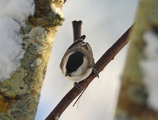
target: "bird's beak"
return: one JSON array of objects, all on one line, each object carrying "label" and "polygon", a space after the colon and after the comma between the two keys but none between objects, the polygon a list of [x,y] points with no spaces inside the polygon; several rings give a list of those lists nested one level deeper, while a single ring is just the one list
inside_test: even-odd
[{"label": "bird's beak", "polygon": [[65,77],[68,76],[70,75],[68,74],[70,73],[66,72]]}]

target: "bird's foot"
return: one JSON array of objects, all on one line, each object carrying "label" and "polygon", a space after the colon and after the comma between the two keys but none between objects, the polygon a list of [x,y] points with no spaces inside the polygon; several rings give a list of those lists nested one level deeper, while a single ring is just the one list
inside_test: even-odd
[{"label": "bird's foot", "polygon": [[74,86],[80,91],[81,91],[81,86],[76,82],[74,82]]},{"label": "bird's foot", "polygon": [[96,69],[94,68],[93,67],[92,71],[99,79],[99,75]]}]

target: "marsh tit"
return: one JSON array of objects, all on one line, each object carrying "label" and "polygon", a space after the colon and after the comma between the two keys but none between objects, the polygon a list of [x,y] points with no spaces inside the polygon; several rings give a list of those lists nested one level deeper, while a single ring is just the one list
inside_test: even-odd
[{"label": "marsh tit", "polygon": [[60,68],[62,72],[62,73],[67,79],[75,82],[75,83],[83,80],[89,76],[92,71],[98,76],[98,75],[97,71],[93,68],[94,66],[94,62],[92,50],[90,46],[87,42],[84,42],[84,39],[87,37],[84,35],[81,36],[81,29],[82,21],[74,21],[72,22],[73,30],[73,37],[74,41],[72,45],[68,48],[63,57],[60,64]]}]

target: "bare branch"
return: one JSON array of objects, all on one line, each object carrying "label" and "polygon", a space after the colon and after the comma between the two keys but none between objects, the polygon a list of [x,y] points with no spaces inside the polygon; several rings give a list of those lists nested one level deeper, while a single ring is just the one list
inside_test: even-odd
[{"label": "bare branch", "polygon": [[[86,88],[87,88],[90,83],[96,76],[94,73],[91,73],[89,77],[84,80],[80,82],[79,83],[80,87],[81,85],[81,89],[80,91],[74,87],[70,90],[58,104],[54,109],[49,115],[46,119],[47,120],[55,120],[60,117],[63,112],[74,99]],[[126,38],[128,38],[132,25],[115,43],[109,48],[97,62],[98,63],[96,63],[94,68],[98,71],[99,74],[111,60],[113,60],[117,53],[128,43],[128,39]]]}]

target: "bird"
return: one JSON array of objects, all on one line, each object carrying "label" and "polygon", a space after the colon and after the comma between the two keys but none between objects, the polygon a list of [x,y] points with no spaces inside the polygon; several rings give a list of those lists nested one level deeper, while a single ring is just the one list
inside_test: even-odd
[{"label": "bird", "polygon": [[77,83],[83,80],[89,76],[92,71],[99,77],[97,72],[94,68],[94,64],[95,64],[91,47],[88,42],[84,42],[84,39],[87,37],[84,35],[81,36],[81,31],[82,21],[80,20],[78,21],[74,20],[73,22],[72,20],[73,32],[73,42],[71,46],[67,49],[62,59],[60,64],[60,68],[62,73],[66,78],[67,79],[72,81],[75,82],[75,86],[80,86]]}]

